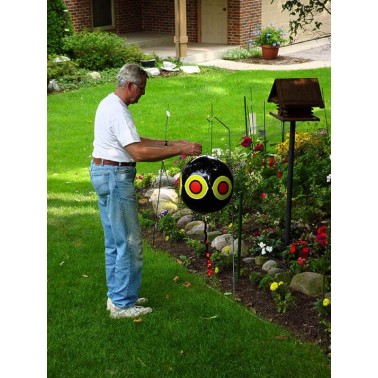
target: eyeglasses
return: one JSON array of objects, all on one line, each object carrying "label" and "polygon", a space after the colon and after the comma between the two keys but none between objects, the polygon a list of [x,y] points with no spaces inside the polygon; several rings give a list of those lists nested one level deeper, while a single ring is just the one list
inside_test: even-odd
[{"label": "eyeglasses", "polygon": [[141,86],[134,82],[131,82],[138,87],[142,93],[145,93],[145,87],[141,87]]}]

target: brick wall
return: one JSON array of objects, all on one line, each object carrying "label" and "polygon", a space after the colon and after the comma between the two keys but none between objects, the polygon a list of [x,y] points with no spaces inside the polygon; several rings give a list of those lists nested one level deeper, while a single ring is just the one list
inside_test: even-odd
[{"label": "brick wall", "polygon": [[91,0],[64,0],[72,20],[74,31],[77,32],[82,30],[86,28],[90,29],[92,27],[91,12]]},{"label": "brick wall", "polygon": [[252,34],[256,29],[256,25],[261,22],[261,8],[262,4],[261,0],[228,0],[228,44],[235,45],[241,45],[245,47],[249,38],[251,38]]},{"label": "brick wall", "polygon": [[142,2],[138,0],[127,0],[129,1],[121,0],[114,0],[115,16],[115,32],[118,34],[124,34],[132,32],[136,32],[142,30]]},{"label": "brick wall", "polygon": [[[142,31],[151,31],[165,33],[175,34],[175,9],[173,0],[145,0],[142,2],[143,6],[142,10],[143,18],[143,22]],[[197,0],[187,0],[186,4],[187,18],[187,34],[190,42],[197,42]]]}]

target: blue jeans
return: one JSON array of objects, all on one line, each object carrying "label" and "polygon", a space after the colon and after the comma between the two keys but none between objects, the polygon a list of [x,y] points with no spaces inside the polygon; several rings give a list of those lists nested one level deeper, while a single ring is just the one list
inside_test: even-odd
[{"label": "blue jeans", "polygon": [[133,184],[136,172],[135,167],[125,166],[95,165],[92,160],[90,168],[90,175],[92,183],[98,197],[98,204],[105,237],[105,258],[106,278],[108,290],[108,296],[118,308],[128,308],[133,307],[138,297],[142,273],[142,244],[141,231],[138,219],[138,215],[135,189]]}]

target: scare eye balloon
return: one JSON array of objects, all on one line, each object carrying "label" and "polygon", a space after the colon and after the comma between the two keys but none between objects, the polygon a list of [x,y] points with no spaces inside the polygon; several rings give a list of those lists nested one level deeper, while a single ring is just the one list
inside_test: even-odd
[{"label": "scare eye balloon", "polygon": [[229,203],[233,192],[233,177],[231,172],[227,165],[217,158],[205,155],[196,158],[190,161],[184,168],[180,177],[180,194],[183,201],[187,207],[196,212],[205,213],[214,212],[220,210]]}]

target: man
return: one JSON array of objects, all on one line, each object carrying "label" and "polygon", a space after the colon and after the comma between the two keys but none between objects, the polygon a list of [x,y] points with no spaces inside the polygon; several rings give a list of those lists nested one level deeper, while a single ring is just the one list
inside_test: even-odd
[{"label": "man", "polygon": [[105,241],[105,262],[108,300],[107,307],[112,318],[132,318],[152,312],[152,308],[140,306],[148,301],[138,296],[141,281],[142,261],[142,243],[135,191],[133,184],[136,172],[136,162],[149,161],[158,161],[178,155],[198,156],[202,151],[202,145],[184,140],[169,141],[148,139],[139,136],[138,132],[128,106],[137,103],[139,99],[145,92],[148,76],[146,72],[137,65],[127,64],[122,67],[117,76],[117,83],[115,91],[102,100],[98,107],[95,118],[93,159],[91,163],[90,172],[91,180],[97,194],[101,220],[103,225]]}]

